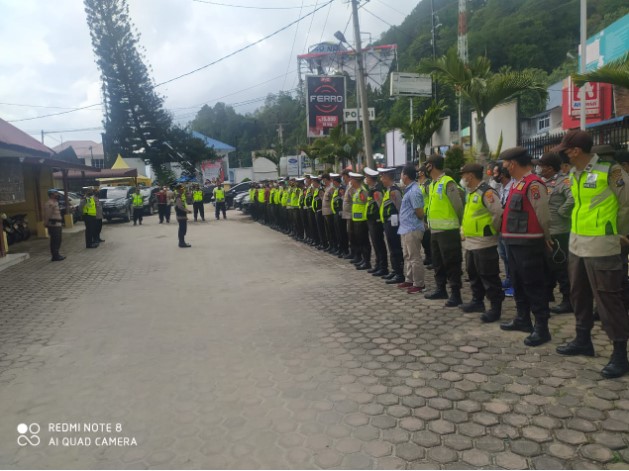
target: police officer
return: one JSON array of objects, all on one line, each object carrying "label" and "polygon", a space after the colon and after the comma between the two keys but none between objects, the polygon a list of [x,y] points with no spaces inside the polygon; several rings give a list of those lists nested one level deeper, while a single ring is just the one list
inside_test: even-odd
[{"label": "police officer", "polygon": [[98,196],[98,189],[96,188],[94,192],[94,199],[96,207],[96,211],[94,227],[94,241],[97,243],[102,243],[106,241],[101,238],[101,234],[103,225],[103,207],[101,202]]},{"label": "police officer", "polygon": [[249,192],[249,202],[250,202],[249,206],[251,214],[251,216],[253,220],[257,220],[257,203],[256,199],[257,193],[257,185],[255,182],[251,182]]},{"label": "police officer", "polygon": [[86,248],[97,248],[99,244],[95,239],[95,230],[96,204],[94,198],[94,192],[92,188],[87,188],[85,194],[80,203],[80,210],[85,226],[85,240]]},{"label": "police officer", "polygon": [[[515,181],[511,187],[504,210],[501,232],[507,249],[516,306],[516,316],[511,322],[500,324],[503,330],[515,330],[531,333],[523,342],[528,346],[537,346],[552,340],[548,327],[549,307],[547,273],[547,250],[551,247],[549,230],[550,218],[548,207],[548,192],[542,180],[532,172],[532,160],[527,150],[521,147],[506,149],[499,157]],[[533,327],[530,315],[532,311],[535,318],[535,326]]]},{"label": "police officer", "polygon": [[346,229],[348,245],[346,253],[343,258],[353,262],[359,257],[356,253],[355,242],[353,236],[352,205],[353,195],[355,191],[351,184],[351,180],[349,176],[350,171],[346,169],[342,171],[341,176],[345,189],[342,202],[342,211],[341,215],[343,220],[346,221]]},{"label": "police officer", "polygon": [[316,223],[312,209],[313,194],[314,192],[312,175],[306,175],[305,184],[304,201],[303,206],[306,232],[307,236],[306,243],[312,246],[315,246],[319,244],[317,228],[316,227]]},{"label": "police officer", "polygon": [[354,192],[352,199],[352,220],[353,232],[356,249],[356,253],[359,258],[355,265],[358,270],[367,270],[371,268],[371,246],[369,240],[369,235],[367,222],[368,218],[367,214],[368,208],[368,189],[363,182],[365,176],[362,174],[350,172],[349,175]]},{"label": "police officer", "polygon": [[568,250],[572,210],[574,206],[574,201],[570,187],[570,176],[560,173],[561,159],[559,155],[553,152],[546,152],[539,161],[540,175],[546,185],[549,194],[550,232],[553,248],[549,261],[549,299],[552,299],[554,287],[558,283],[562,298],[561,303],[549,309],[552,313],[560,314],[572,312],[572,307],[570,301],[570,285],[568,275]]},{"label": "police officer", "polygon": [[349,250],[347,232],[347,220],[343,218],[343,201],[346,189],[340,174],[331,174],[332,183],[334,190],[332,196],[331,208],[333,215],[333,220],[336,244],[336,251],[332,253],[340,258],[342,258],[349,254]]},{"label": "police officer", "polygon": [[48,192],[49,200],[44,204],[43,219],[43,225],[47,228],[50,239],[50,243],[51,261],[61,261],[66,258],[58,253],[62,242],[62,224],[63,222],[58,202],[59,198],[59,192],[51,188]]},{"label": "police officer", "polygon": [[193,188],[192,195],[194,215],[194,220],[196,223],[199,214],[203,222],[204,220],[205,222],[204,215],[203,196],[203,192],[199,185],[195,185]]},{"label": "police officer", "polygon": [[392,272],[381,276],[389,284],[399,284],[405,282],[403,252],[400,235],[398,234],[399,220],[399,215],[402,199],[402,195],[401,191],[394,181],[395,175],[395,168],[379,168],[380,177],[384,190],[382,201],[379,210],[379,215],[381,223],[383,224],[390,257]]},{"label": "police officer", "polygon": [[132,197],[133,218],[133,222],[134,226],[137,225],[138,221],[141,226],[142,224],[144,208],[144,200],[140,192],[140,188],[136,186],[136,190]]},{"label": "police officer", "polygon": [[319,250],[325,250],[327,247],[327,242],[322,212],[323,196],[323,191],[321,187],[321,177],[313,176],[311,179],[313,188],[312,195],[312,201],[311,205],[313,222],[316,229],[316,237],[318,242],[315,247]]},{"label": "police officer", "polygon": [[213,196],[215,200],[215,216],[216,220],[220,220],[220,214],[222,211],[223,219],[226,219],[226,212],[225,191],[223,185],[223,183],[219,183],[213,190]]},{"label": "police officer", "polygon": [[[462,253],[460,233],[460,224],[463,214],[464,206],[458,186],[455,181],[444,173],[444,157],[437,155],[432,155],[426,160],[425,167],[432,180],[430,185],[427,220],[431,231],[431,244],[432,260],[435,273],[436,289],[431,293],[425,295],[425,299],[447,299],[446,307],[454,307],[462,304],[461,294],[462,258]],[[449,299],[446,290],[446,281],[448,281],[451,291]]]},{"label": "police officer", "polygon": [[[432,181],[428,176],[425,165],[421,165],[417,171],[418,177],[418,184],[421,190],[426,210],[428,209],[430,197],[429,198],[430,185]],[[422,245],[425,255],[424,264],[428,269],[432,268],[431,236],[431,232],[428,226],[426,215],[424,218],[424,223],[425,231],[422,238]]]},{"label": "police officer", "polygon": [[564,136],[560,145],[552,150],[567,155],[574,167],[571,176],[571,188],[575,203],[573,211],[570,239],[569,272],[571,287],[571,300],[576,319],[576,338],[567,344],[557,348],[557,352],[564,355],[579,355],[594,356],[594,349],[591,340],[591,330],[593,326],[593,301],[596,301],[603,328],[613,343],[613,351],[609,363],[600,371],[604,378],[617,378],[629,372],[629,363],[627,355],[627,341],[629,337],[629,316],[623,303],[621,243],[618,228],[627,224],[621,211],[629,206],[629,176],[620,165],[600,161],[597,155],[591,155],[592,137],[586,131],[570,131]]},{"label": "police officer", "polygon": [[336,238],[334,219],[334,214],[332,210],[332,201],[335,188],[332,183],[332,178],[331,174],[323,174],[322,179],[324,190],[322,202],[322,214],[324,222],[325,232],[328,243],[327,252],[332,253],[336,252],[338,250],[338,246]]},{"label": "police officer", "polygon": [[187,214],[191,213],[191,211],[187,209],[186,200],[185,190],[182,184],[178,189],[176,198],[175,203],[175,212],[179,227],[178,228],[178,240],[180,248],[188,248],[192,246],[185,242],[185,236],[187,232]]},{"label": "police officer", "polygon": [[[497,248],[499,231],[503,212],[498,193],[482,180],[483,176],[483,169],[482,165],[474,163],[465,165],[461,170],[463,188],[466,188],[467,195],[462,224],[463,247],[466,251],[466,265],[472,292],[472,301],[459,306],[463,312],[469,313],[474,312],[484,313],[480,317],[483,322],[494,322],[501,318],[502,303],[504,299],[500,278],[499,259]],[[484,296],[490,301],[490,309],[485,311]]]},{"label": "police officer", "polygon": [[389,274],[388,265],[388,258],[384,232],[384,225],[380,218],[380,208],[383,197],[383,186],[378,180],[379,172],[368,167],[364,169],[365,177],[365,183],[368,189],[368,211],[367,215],[368,219],[368,228],[372,246],[375,253],[375,267],[367,272],[375,276],[384,276]]}]

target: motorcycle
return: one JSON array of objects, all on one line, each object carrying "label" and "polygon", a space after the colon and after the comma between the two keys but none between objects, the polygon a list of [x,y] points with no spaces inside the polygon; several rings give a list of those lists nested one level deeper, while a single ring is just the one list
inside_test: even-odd
[{"label": "motorcycle", "polygon": [[8,216],[3,212],[0,216],[2,220],[3,229],[6,234],[8,245],[28,239],[30,236],[30,231],[28,225],[28,220],[26,214],[20,214],[12,216]]}]

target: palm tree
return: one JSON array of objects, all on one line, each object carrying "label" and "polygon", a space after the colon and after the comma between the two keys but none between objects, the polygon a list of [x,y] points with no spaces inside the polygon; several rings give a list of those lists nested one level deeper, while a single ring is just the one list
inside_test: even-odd
[{"label": "palm tree", "polygon": [[408,142],[417,142],[420,149],[420,154],[419,158],[420,162],[425,159],[425,147],[431,140],[433,134],[441,128],[442,122],[442,116],[447,108],[444,101],[442,99],[438,102],[433,101],[423,114],[415,119],[410,123],[402,127],[402,138]]},{"label": "palm tree", "polygon": [[574,74],[572,77],[576,86],[581,86],[587,82],[600,82],[607,83],[624,88],[629,89],[629,52],[625,56],[615,60],[593,71],[583,74]]},{"label": "palm tree", "polygon": [[362,134],[360,128],[353,133],[346,134],[341,125],[331,129],[328,136],[316,139],[313,144],[309,146],[306,152],[312,160],[316,159],[324,163],[332,165],[334,169],[338,170],[339,161],[344,159],[355,163],[358,154],[362,149]]},{"label": "palm tree", "polygon": [[491,73],[491,61],[485,57],[478,57],[473,61],[467,64],[460,60],[455,51],[451,50],[447,55],[437,59],[426,59],[420,66],[420,72],[432,74],[435,79],[454,88],[460,94],[463,99],[467,100],[476,111],[477,139],[480,144],[480,151],[482,156],[487,156],[489,152],[486,134],[485,121],[489,112],[497,106],[510,100],[527,91],[536,92],[541,98],[545,98],[547,94],[545,84],[539,82],[532,71],[525,70],[520,72],[503,69],[496,73]]}]

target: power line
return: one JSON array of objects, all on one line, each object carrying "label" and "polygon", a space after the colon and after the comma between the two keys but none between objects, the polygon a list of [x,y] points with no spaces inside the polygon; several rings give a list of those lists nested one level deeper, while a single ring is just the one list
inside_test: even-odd
[{"label": "power line", "polygon": [[398,13],[404,17],[408,16],[404,13],[402,11],[398,10],[392,6],[385,2],[381,0],[376,0],[380,3],[393,10]]},{"label": "power line", "polygon": [[[290,67],[290,62],[291,62],[294,49],[296,43],[297,37],[299,30],[300,29],[296,27],[291,48],[289,56],[289,60],[287,64],[286,71],[284,78],[283,84],[282,85],[282,89],[284,89],[286,84],[286,79],[288,75]],[[303,10],[304,0],[301,1],[302,6],[299,11],[299,15],[300,17]],[[314,18],[314,14],[311,19],[311,25]]]},{"label": "power line", "polygon": [[40,105],[24,104],[10,103],[0,102],[0,105],[11,106],[23,107],[34,108],[57,109],[64,110],[72,110],[76,108],[68,107],[48,106]]},{"label": "power line", "polygon": [[302,16],[296,20],[268,35],[235,51],[229,54],[198,68],[165,81],[157,84],[154,86],[157,87],[172,82],[193,74],[207,68],[250,48],[282,32],[306,18],[310,16],[331,3],[336,0],[329,0],[327,3]]},{"label": "power line", "polygon": [[71,109],[66,111],[44,115],[28,118],[7,121],[11,123],[29,121],[49,117],[67,114],[70,113],[95,107],[96,106],[102,106],[102,102],[97,104],[94,104],[83,107]]},{"label": "power line", "polygon": [[395,26],[389,23],[383,19],[379,16],[376,15],[369,10],[365,7],[363,6],[362,10],[366,12],[374,17],[378,19],[392,28],[395,27]]},{"label": "power line", "polygon": [[211,1],[207,0],[192,0],[196,2],[228,7],[237,8],[247,9],[264,10],[289,10],[307,8],[313,6],[317,5],[303,5],[300,7],[293,6],[287,7],[265,7],[242,5],[228,4],[224,3]]}]

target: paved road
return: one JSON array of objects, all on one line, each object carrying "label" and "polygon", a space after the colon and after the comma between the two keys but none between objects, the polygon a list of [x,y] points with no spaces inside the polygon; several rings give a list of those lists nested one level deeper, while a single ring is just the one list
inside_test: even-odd
[{"label": "paved road", "polygon": [[[155,217],[145,218],[145,225],[107,224],[102,235],[108,241],[96,250],[83,250],[79,233],[65,239],[66,262],[50,264],[45,241],[30,243],[31,259],[0,273],[2,303],[0,318],[0,462],[2,468],[301,468],[593,468],[626,469],[629,465],[629,378],[604,382],[598,373],[610,354],[606,338],[597,327],[594,340],[600,355],[594,359],[558,357],[553,348],[572,335],[573,321],[569,315],[552,318],[553,344],[535,349],[524,347],[521,334],[500,332],[497,325],[481,325],[477,318],[386,286],[343,261],[305,247],[232,211],[227,221],[190,224],[188,240],[194,246],[186,251],[176,247],[176,225],[158,225]],[[27,444],[36,427],[19,435],[18,424],[40,424],[38,447]],[[67,424],[93,424],[87,432],[63,429]]]}]

